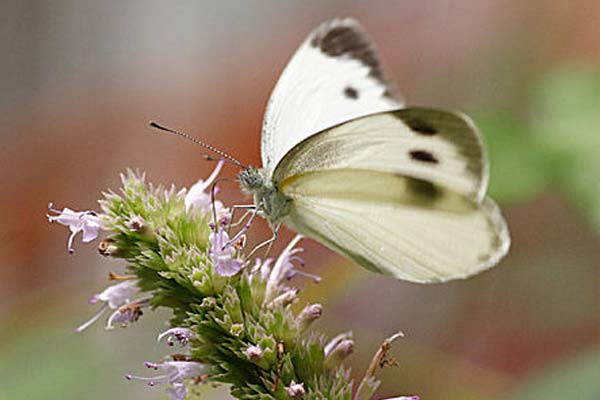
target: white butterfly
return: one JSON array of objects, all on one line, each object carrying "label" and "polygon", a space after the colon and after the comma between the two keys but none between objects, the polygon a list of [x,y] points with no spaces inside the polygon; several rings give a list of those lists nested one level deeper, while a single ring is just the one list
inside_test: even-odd
[{"label": "white butterfly", "polygon": [[428,283],[468,277],[493,266],[507,253],[510,242],[507,226],[496,204],[485,196],[488,180],[488,164],[482,140],[471,120],[461,113],[418,107],[408,108],[396,97],[385,77],[371,40],[354,19],[336,19],[325,23],[312,32],[299,48],[283,72],[270,98],[264,118],[261,149],[263,168],[244,168],[238,177],[242,189],[254,197],[253,213],[266,217],[274,232],[273,241],[282,223],[307,237],[312,238],[370,270],[413,282]]}]

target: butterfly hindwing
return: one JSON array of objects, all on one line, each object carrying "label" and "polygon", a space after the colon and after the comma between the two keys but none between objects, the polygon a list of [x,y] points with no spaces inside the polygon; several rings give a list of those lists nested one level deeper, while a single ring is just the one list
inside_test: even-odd
[{"label": "butterfly hindwing", "polygon": [[327,128],[362,116],[401,108],[403,103],[394,97],[393,90],[386,79],[372,42],[364,31],[355,20],[348,18],[329,21],[323,24],[310,34],[299,48],[284,70],[271,95],[264,118],[261,147],[263,168],[269,176],[286,153],[304,139]]},{"label": "butterfly hindwing", "polygon": [[438,282],[467,277],[493,266],[506,254],[510,242],[507,228],[498,208],[491,199],[485,199],[480,203],[427,181],[388,173],[363,170],[342,169],[306,173],[286,181],[282,189],[292,200],[291,211],[286,222],[299,232],[322,243],[370,270],[413,282],[426,283]]}]

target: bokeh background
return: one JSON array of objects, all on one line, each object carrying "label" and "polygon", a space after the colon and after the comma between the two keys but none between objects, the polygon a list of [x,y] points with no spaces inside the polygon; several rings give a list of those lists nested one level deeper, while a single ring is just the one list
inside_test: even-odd
[{"label": "bokeh background", "polygon": [[[422,399],[507,400],[600,399],[600,93],[600,2],[594,0],[288,1],[3,1],[0,9],[0,399],[164,399],[163,391],[121,379],[125,372],[142,372],[142,361],[159,359],[166,351],[154,341],[167,316],[160,312],[148,315],[129,329],[105,332],[100,323],[79,335],[72,330],[96,310],[85,301],[107,284],[106,274],[123,266],[100,257],[93,246],[77,243],[75,255],[66,254],[67,229],[45,222],[46,203],[78,209],[93,209],[101,191],[118,185],[118,174],[128,167],[143,169],[152,182],[188,186],[213,168],[202,158],[203,152],[189,143],[150,131],[146,122],[152,118],[202,137],[247,163],[259,164],[260,127],[264,105],[282,68],[307,33],[328,17],[352,15],[360,19],[375,40],[389,71],[410,104],[460,109],[473,116],[487,139],[491,161],[491,194],[501,203],[512,232],[513,246],[509,256],[496,268],[469,280],[425,287],[375,276],[313,243],[306,243],[308,269],[323,276],[322,284],[305,286],[304,299],[325,304],[325,314],[316,327],[329,334],[351,329],[358,343],[351,361],[356,379],[361,375],[382,338],[401,328],[408,336],[393,347],[400,366],[384,370],[380,395],[419,394]],[[222,188],[225,201],[243,201],[235,186]],[[206,399],[227,399],[227,390],[207,387]],[[268,235],[263,225],[254,236]]]}]

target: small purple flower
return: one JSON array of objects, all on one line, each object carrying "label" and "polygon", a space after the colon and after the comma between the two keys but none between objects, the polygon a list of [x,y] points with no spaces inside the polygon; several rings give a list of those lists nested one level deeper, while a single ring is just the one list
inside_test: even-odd
[{"label": "small purple flower", "polygon": [[259,274],[261,279],[266,280],[267,280],[271,271],[271,265],[274,261],[273,258],[267,258],[267,259],[263,261],[259,258],[256,258],[255,263],[255,264],[252,268],[251,273],[254,274],[258,273]]},{"label": "small purple flower", "polygon": [[132,298],[140,292],[137,280],[127,280],[108,287],[102,292],[94,295],[89,301],[91,304],[95,304],[99,302],[104,302],[100,310],[87,321],[76,329],[77,332],[81,332],[98,320],[108,308],[115,310],[131,302]]},{"label": "small purple flower", "polygon": [[187,346],[190,340],[192,340],[196,337],[194,333],[190,330],[186,328],[177,327],[166,330],[159,335],[157,340],[160,342],[165,336],[167,339],[166,341],[169,346],[173,346],[177,342],[182,346]]},{"label": "small purple flower", "polygon": [[93,211],[84,211],[78,212],[65,207],[62,211],[53,208],[53,203],[49,203],[48,210],[58,215],[51,215],[47,214],[48,221],[53,222],[55,221],[70,228],[71,234],[69,237],[67,247],[69,253],[74,253],[73,244],[74,237],[80,232],[83,232],[82,241],[85,243],[89,242],[97,238],[98,232],[102,227],[102,222],[99,216]]},{"label": "small purple flower", "polygon": [[254,345],[249,345],[251,346],[247,347],[244,353],[248,359],[248,360],[253,361],[260,360],[263,356],[263,352],[260,346]]},{"label": "small purple flower", "polygon": [[234,257],[236,250],[232,244],[229,244],[229,236],[225,230],[219,227],[215,227],[209,237],[209,241],[211,245],[209,253],[218,274],[225,277],[232,276],[239,272],[243,266],[242,261]]},{"label": "small purple flower", "polygon": [[326,346],[325,352],[326,356],[325,365],[329,367],[329,368],[333,368],[340,364],[346,358],[353,353],[354,349],[354,341],[351,339],[342,339],[335,344],[335,346],[329,348]]},{"label": "small purple flower", "polygon": [[286,389],[288,396],[294,399],[300,398],[304,396],[305,394],[304,383],[296,383],[293,379],[290,384]]},{"label": "small purple flower", "polygon": [[315,303],[317,304],[311,304],[306,306],[299,314],[296,319],[296,324],[298,328],[301,332],[305,330],[309,327],[312,322],[321,317],[323,310],[322,304]]},{"label": "small purple flower", "polygon": [[296,235],[290,242],[280,255],[270,271],[268,278],[266,290],[265,301],[270,301],[273,297],[283,281],[284,280],[288,280],[297,275],[308,276],[316,282],[320,282],[320,277],[294,268],[293,262],[297,261],[300,265],[304,265],[302,261],[296,254],[302,252],[303,248],[294,248],[298,242],[302,239],[302,235]]},{"label": "small purple flower", "polygon": [[[211,174],[205,181],[201,179],[191,186],[184,199],[186,210],[189,212],[192,208],[197,209],[204,213],[210,212],[212,206],[211,201],[211,196],[210,191],[207,191],[220,172],[224,164],[224,160],[220,160]],[[218,214],[224,207],[220,201],[215,201],[215,208]]]},{"label": "small purple flower", "polygon": [[109,330],[113,329],[115,324],[117,324],[123,327],[127,327],[131,323],[136,322],[143,314],[142,308],[148,306],[150,303],[150,298],[143,298],[130,303],[125,304],[114,311],[108,319],[105,329]]},{"label": "small purple flower", "polygon": [[267,304],[267,308],[273,309],[280,306],[284,307],[297,301],[298,300],[297,295],[299,290],[295,288],[286,288],[282,293],[275,297],[272,301]]},{"label": "small purple flower", "polygon": [[333,338],[326,344],[324,348],[324,352],[326,357],[333,357],[337,352],[339,356],[340,355],[349,355],[353,350],[354,342],[352,339],[352,332],[348,332],[337,335]]},{"label": "small purple flower", "polygon": [[187,390],[185,387],[185,379],[201,378],[208,373],[208,367],[201,363],[193,361],[168,361],[161,363],[155,363],[145,362],[146,367],[155,370],[161,370],[163,374],[152,377],[133,376],[129,374],[125,375],[125,379],[130,380],[137,379],[147,381],[149,386],[155,386],[161,384],[166,384],[171,386],[167,389],[167,394],[171,400],[183,400],[187,395]]},{"label": "small purple flower", "polygon": [[140,216],[136,215],[133,215],[125,224],[128,229],[133,232],[143,232],[146,227],[146,223],[144,219]]}]

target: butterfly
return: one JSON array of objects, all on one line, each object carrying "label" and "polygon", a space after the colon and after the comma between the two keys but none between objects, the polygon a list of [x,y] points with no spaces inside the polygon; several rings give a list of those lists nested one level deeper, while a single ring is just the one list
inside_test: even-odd
[{"label": "butterfly", "polygon": [[230,159],[243,168],[238,177],[242,190],[252,195],[255,203],[249,208],[268,221],[275,235],[267,243],[274,241],[282,224],[375,272],[412,282],[429,283],[465,278],[496,265],[509,249],[510,241],[508,228],[498,207],[486,194],[488,182],[488,162],[482,138],[471,120],[462,113],[431,108],[405,106],[385,75],[373,43],[355,19],[346,18],[327,21],[311,33],[300,46],[284,70],[272,93],[264,116],[261,145],[262,168],[245,167],[234,159]]}]

